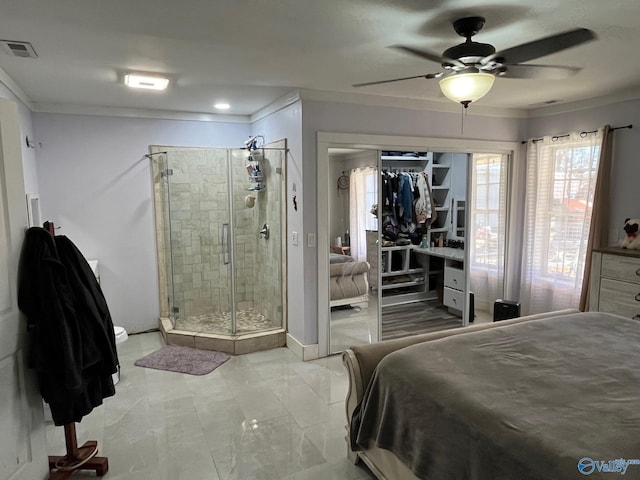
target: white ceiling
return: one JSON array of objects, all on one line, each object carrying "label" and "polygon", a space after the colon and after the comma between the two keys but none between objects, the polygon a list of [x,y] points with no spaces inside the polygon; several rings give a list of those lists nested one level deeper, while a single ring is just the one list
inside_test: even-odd
[{"label": "white ceiling", "polygon": [[[233,107],[224,114],[250,115],[295,88],[448,102],[439,92],[437,81],[420,79],[356,89],[351,84],[442,71],[439,64],[413,57],[388,47],[397,43],[439,52],[464,40],[453,32],[451,20],[472,14],[486,17],[485,29],[473,39],[492,44],[499,50],[577,27],[589,28],[597,33],[597,40],[529,63],[578,66],[584,69],[569,80],[522,80],[498,78],[491,93],[477,103],[487,106],[530,109],[549,101],[571,102],[619,93],[640,91],[640,2],[633,0],[578,0],[494,1],[489,3],[471,0],[0,0],[0,38],[31,42],[39,58],[21,59],[0,52],[0,66],[39,111],[52,104],[215,113],[212,104],[226,99]],[[122,73],[133,70],[168,74],[173,82],[166,92],[133,91],[121,84]]]}]

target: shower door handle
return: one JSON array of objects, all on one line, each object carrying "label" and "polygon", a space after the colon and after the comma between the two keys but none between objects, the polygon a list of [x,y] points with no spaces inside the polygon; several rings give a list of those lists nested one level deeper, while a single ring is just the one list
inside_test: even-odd
[{"label": "shower door handle", "polygon": [[223,263],[226,265],[230,263],[230,254],[229,250],[230,240],[230,230],[229,225],[230,224],[226,223],[222,225],[222,236],[221,240],[223,253]]}]

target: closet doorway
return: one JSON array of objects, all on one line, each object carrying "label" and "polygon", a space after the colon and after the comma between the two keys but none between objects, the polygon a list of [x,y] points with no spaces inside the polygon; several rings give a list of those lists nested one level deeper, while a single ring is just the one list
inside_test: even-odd
[{"label": "closet doorway", "polygon": [[[493,300],[510,296],[505,290],[504,264],[507,256],[507,206],[510,202],[508,187],[509,168],[518,153],[519,146],[514,143],[388,137],[319,133],[318,160],[321,165],[325,159],[330,169],[318,169],[318,218],[319,332],[319,352],[321,356],[342,351],[349,346],[467,325],[471,321],[491,321]],[[396,210],[390,213],[385,201],[385,175],[406,175],[414,181],[418,175],[424,175],[429,185],[430,215],[427,222],[404,222],[405,218]],[[331,288],[335,288],[336,267],[331,264],[330,253],[341,255],[349,253],[356,265],[364,259],[368,266],[369,292],[365,301],[336,309]],[[370,176],[370,185],[366,193],[353,192],[359,170]],[[376,217],[368,223],[350,217],[359,210]],[[342,334],[339,327],[349,319],[349,335]],[[357,208],[358,203],[369,203],[377,193],[377,203]]]},{"label": "closet doorway", "polygon": [[381,307],[381,339],[385,340],[459,327],[467,324],[474,310],[469,306],[466,282],[465,241],[469,159],[469,153],[421,151],[382,151],[380,157],[381,172],[379,178],[381,193],[377,210],[381,228],[366,233],[371,237],[368,259],[379,264],[379,278],[376,286]]}]

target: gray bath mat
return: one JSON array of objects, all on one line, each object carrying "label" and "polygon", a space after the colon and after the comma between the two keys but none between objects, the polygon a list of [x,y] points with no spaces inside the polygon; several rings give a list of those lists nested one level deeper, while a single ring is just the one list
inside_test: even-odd
[{"label": "gray bath mat", "polygon": [[194,375],[204,375],[209,373],[227,361],[231,357],[228,354],[216,351],[204,350],[182,346],[172,345],[167,345],[146,356],[135,361],[135,365],[138,366],[160,370],[164,370]]}]

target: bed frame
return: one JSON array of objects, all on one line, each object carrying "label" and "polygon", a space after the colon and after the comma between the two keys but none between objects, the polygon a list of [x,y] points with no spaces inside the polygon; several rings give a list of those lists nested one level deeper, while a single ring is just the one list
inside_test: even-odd
[{"label": "bed frame", "polygon": [[527,316],[495,323],[485,323],[463,328],[453,329],[380,342],[375,344],[353,347],[343,352],[342,359],[348,373],[349,385],[345,403],[347,420],[346,429],[347,456],[355,464],[362,460],[379,480],[417,480],[417,478],[392,452],[375,447],[370,448],[364,451],[353,451],[350,447],[350,425],[352,416],[356,407],[362,399],[366,388],[378,363],[388,354],[407,346],[438,339],[466,333],[494,328],[545,318],[577,313],[577,310],[564,310],[555,312]]}]

